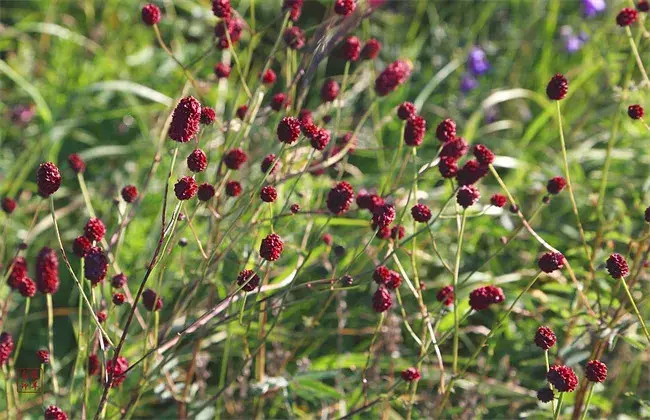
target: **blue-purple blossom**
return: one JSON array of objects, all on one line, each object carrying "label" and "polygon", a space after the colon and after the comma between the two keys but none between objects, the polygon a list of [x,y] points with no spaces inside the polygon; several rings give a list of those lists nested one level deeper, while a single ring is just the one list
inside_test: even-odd
[{"label": "blue-purple blossom", "polygon": [[572,29],[568,26],[562,27],[560,32],[564,42],[564,47],[567,52],[571,54],[578,52],[584,45],[589,38],[587,34],[581,31],[578,35],[574,34]]},{"label": "blue-purple blossom", "polygon": [[604,12],[606,5],[605,0],[582,0],[582,7],[583,13],[585,17],[591,17],[595,16],[600,13]]},{"label": "blue-purple blossom", "polygon": [[474,47],[469,53],[467,61],[469,70],[473,75],[477,76],[481,75],[485,73],[489,70],[490,66],[485,53],[480,47]]},{"label": "blue-purple blossom", "polygon": [[478,82],[474,76],[472,74],[468,73],[464,73],[461,78],[460,87],[461,91],[465,93],[466,93],[478,87]]}]

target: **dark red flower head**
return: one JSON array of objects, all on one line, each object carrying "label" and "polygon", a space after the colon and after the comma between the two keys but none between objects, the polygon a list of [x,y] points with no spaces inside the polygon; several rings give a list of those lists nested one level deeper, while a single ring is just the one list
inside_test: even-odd
[{"label": "dark red flower head", "polygon": [[617,25],[623,27],[628,26],[634,23],[637,19],[637,11],[631,8],[623,8],[616,17],[616,21]]},{"label": "dark red flower head", "polygon": [[195,149],[192,153],[189,154],[186,161],[188,167],[191,171],[196,173],[204,171],[207,167],[208,162],[207,161],[207,157],[203,150],[199,149]]},{"label": "dark red flower head", "polygon": [[237,282],[238,286],[242,287],[242,290],[249,292],[255,290],[258,286],[260,282],[260,278],[253,270],[245,269],[238,274],[237,278]]},{"label": "dark red flower head", "polygon": [[385,96],[394,91],[397,87],[406,82],[406,80],[410,77],[412,69],[411,65],[405,61],[401,60],[397,60],[386,67],[379,75],[375,81],[375,91],[380,96]]},{"label": "dark red flower head", "polygon": [[204,202],[210,200],[215,196],[216,192],[214,186],[209,183],[205,182],[198,186],[198,191],[197,195],[199,200]]},{"label": "dark red flower head", "polygon": [[313,122],[307,121],[302,123],[301,124],[301,130],[304,136],[310,139],[312,139],[317,133],[319,129]]},{"label": "dark red flower head", "polygon": [[151,26],[159,23],[161,18],[161,12],[159,8],[154,4],[147,4],[142,8],[141,15],[142,21],[147,25]]},{"label": "dark red flower head", "polygon": [[303,0],[284,0],[282,8],[282,12],[285,13],[289,10],[289,19],[294,22],[298,20],[302,12]]},{"label": "dark red flower head", "polygon": [[157,311],[161,309],[163,305],[163,300],[156,293],[156,292],[151,289],[146,289],[142,294],[142,300],[143,304],[148,311],[152,312]]},{"label": "dark red flower head", "polygon": [[647,0],[639,0],[636,5],[636,9],[641,12],[646,12],[650,11],[650,2]]},{"label": "dark red flower head", "polygon": [[427,223],[431,219],[432,215],[431,210],[426,205],[422,204],[416,204],[411,208],[411,212],[412,216],[416,222],[423,223]]},{"label": "dark red flower head", "polygon": [[26,278],[28,269],[27,268],[27,263],[24,257],[18,256],[11,260],[10,267],[11,271],[7,280],[7,284],[13,289],[18,289],[23,279]]},{"label": "dark red flower head", "polygon": [[494,162],[495,156],[493,152],[489,148],[481,144],[479,144],[473,147],[473,153],[476,158],[478,162],[484,165],[488,165]]},{"label": "dark red flower head", "polygon": [[43,247],[37,256],[36,263],[36,279],[38,290],[44,294],[53,294],[58,290],[59,284],[59,275],[58,271],[59,265],[57,253],[49,247]]},{"label": "dark red flower head", "polygon": [[189,96],[181,99],[173,112],[172,119],[168,133],[169,137],[175,141],[183,143],[189,142],[198,132],[201,118],[201,105],[198,100],[191,96]]},{"label": "dark red flower head", "polygon": [[336,0],[334,6],[335,13],[342,16],[347,16],[354,12],[356,8],[356,0]]},{"label": "dark red flower head", "polygon": [[273,233],[266,236],[262,241],[260,247],[260,256],[264,259],[271,262],[275,261],[279,259],[282,253],[284,245],[279,235]]},{"label": "dark red flower head", "polygon": [[350,36],[345,39],[343,43],[339,49],[339,55],[347,61],[351,61],[353,62],[358,60],[360,56],[361,49],[360,44],[360,40],[355,36]]},{"label": "dark red flower head", "polygon": [[313,124],[313,116],[311,110],[304,108],[302,108],[299,112],[297,118],[301,125],[301,126],[308,123]]},{"label": "dark red flower head", "polygon": [[125,274],[121,273],[119,273],[112,277],[111,282],[112,287],[117,289],[121,288],[128,282],[128,278]]},{"label": "dark red flower head", "polygon": [[214,66],[214,74],[215,74],[217,78],[221,79],[222,78],[228,78],[231,72],[231,67],[225,64],[220,62]]},{"label": "dark red flower head", "polygon": [[396,216],[396,212],[394,206],[388,204],[384,204],[376,207],[373,211],[372,221],[375,228],[383,228],[389,226],[394,220]]},{"label": "dark red flower head", "polygon": [[112,297],[112,302],[117,306],[123,305],[126,300],[126,296],[122,293],[114,293]]},{"label": "dark red flower head", "polygon": [[335,100],[339,94],[340,88],[339,83],[332,79],[327,79],[323,85],[320,92],[321,100],[324,102],[331,102]]},{"label": "dark red flower head", "polygon": [[628,116],[632,119],[639,119],[643,118],[644,114],[644,110],[642,106],[638,104],[633,104],[635,105],[630,105],[628,108]]},{"label": "dark red flower head", "polygon": [[[218,22],[215,28],[215,35],[219,38],[216,46],[220,49],[226,49],[230,47],[230,43],[235,44],[240,40],[244,27],[244,23],[239,17],[232,17]],[[230,38],[230,42],[229,42],[228,38]]]},{"label": "dark red flower head", "polygon": [[384,265],[380,265],[375,268],[375,269],[373,273],[373,280],[378,284],[385,284],[390,280],[391,270],[387,267]]},{"label": "dark red flower head", "polygon": [[112,359],[108,360],[106,364],[106,368],[108,376],[113,375],[113,381],[110,387],[116,387],[120,385],[126,378],[125,372],[128,368],[128,360],[120,355],[117,359],[117,363],[114,364]]},{"label": "dark red flower head", "polygon": [[36,178],[39,194],[43,197],[47,198],[58,190],[62,180],[60,172],[57,166],[51,162],[47,162],[40,164],[40,165],[37,171],[37,176]]},{"label": "dark red flower head", "polygon": [[371,37],[365,44],[361,51],[361,60],[374,60],[377,56],[381,48],[381,45],[379,41]]},{"label": "dark red flower head", "polygon": [[470,293],[469,302],[471,308],[476,311],[487,309],[492,304],[500,303],[504,301],[505,297],[501,288],[489,284],[488,286],[480,287],[474,290]]},{"label": "dark red flower head", "polygon": [[295,143],[298,139],[300,135],[301,130],[301,126],[300,122],[297,118],[293,117],[283,117],[278,124],[276,131],[277,136],[280,141],[289,145]]},{"label": "dark red flower head", "polygon": [[18,288],[20,293],[23,297],[30,298],[35,295],[37,289],[36,285],[34,281],[28,277],[23,277]]},{"label": "dark red flower head", "polygon": [[297,26],[293,26],[286,29],[284,33],[283,38],[285,42],[290,49],[298,50],[302,49],[305,45],[305,36],[303,31]]},{"label": "dark red flower head", "polygon": [[95,286],[104,280],[107,273],[108,265],[108,259],[103,250],[99,247],[92,247],[86,254],[84,261],[84,276],[91,281],[92,285]]},{"label": "dark red flower head", "polygon": [[[387,226],[385,227],[379,228],[377,231],[377,235],[376,235],[378,238],[383,240],[388,239],[391,237],[391,229]],[[377,228],[373,224],[373,229]]]},{"label": "dark red flower head", "polygon": [[235,148],[226,153],[223,159],[224,163],[228,168],[232,170],[236,170],[240,169],[243,164],[248,160],[247,154],[240,148]]},{"label": "dark red flower head", "polygon": [[646,222],[650,223],[650,207],[647,207],[644,213],[644,218]]},{"label": "dark red flower head", "polygon": [[553,400],[555,396],[553,390],[547,387],[543,387],[545,388],[540,388],[537,392],[537,398],[540,402],[545,403],[547,403]]},{"label": "dark red flower head", "polygon": [[105,236],[106,230],[105,226],[101,220],[96,218],[89,219],[84,228],[84,234],[90,241],[94,241],[98,242],[102,240]]},{"label": "dark red flower head", "polygon": [[100,361],[97,355],[95,354],[91,354],[88,358],[87,365],[87,369],[90,376],[98,374],[100,369]]},{"label": "dark red flower head", "polygon": [[49,405],[46,409],[44,413],[44,419],[47,420],[67,420],[68,418],[67,414],[62,410],[58,407],[53,405]]},{"label": "dark red flower head", "polygon": [[547,350],[554,346],[557,340],[555,333],[549,328],[545,326],[540,326],[537,330],[534,339],[536,345],[543,350]]},{"label": "dark red flower head", "polygon": [[457,172],[456,177],[459,185],[470,185],[474,184],[487,175],[489,169],[488,165],[479,162],[478,160],[473,159],[466,162],[464,166]]},{"label": "dark red flower head", "polygon": [[426,130],[426,121],[422,116],[416,115],[408,119],[404,129],[404,140],[406,145],[411,146],[418,146],[422,143]]},{"label": "dark red flower head", "polygon": [[547,190],[549,194],[553,194],[554,195],[558,194],[564,189],[566,185],[566,181],[562,176],[557,176],[550,179],[547,184]]},{"label": "dark red flower head", "polygon": [[354,198],[354,191],[352,187],[349,183],[343,181],[338,183],[329,191],[326,202],[329,211],[337,215],[339,215],[349,210],[349,208]]},{"label": "dark red flower head", "polygon": [[382,284],[377,290],[374,294],[372,300],[372,306],[375,312],[379,313],[387,311],[392,305],[392,298],[390,293]]},{"label": "dark red flower head", "polygon": [[585,370],[587,380],[593,382],[597,382],[601,383],[605,381],[607,377],[607,366],[602,362],[598,360],[591,360],[587,362]]},{"label": "dark red flower head", "polygon": [[92,242],[85,236],[79,236],[74,240],[73,245],[73,250],[74,254],[81,258],[85,257],[86,254],[91,247],[92,249]]},{"label": "dark red flower head", "polygon": [[325,233],[321,238],[324,244],[328,245],[326,246],[331,246],[333,243],[333,238],[331,234],[329,233]]},{"label": "dark red flower head", "polygon": [[562,253],[556,252],[545,252],[538,260],[538,265],[541,270],[546,273],[551,273],[564,267],[565,259]]},{"label": "dark red flower head", "polygon": [[13,199],[9,197],[4,197],[2,200],[1,206],[3,211],[7,214],[12,214],[14,211],[16,207],[16,201]]},{"label": "dark red flower head", "polygon": [[420,372],[414,367],[409,367],[401,372],[401,376],[403,380],[407,382],[411,382],[419,380],[421,376]]},{"label": "dark red flower head", "polygon": [[292,214],[296,214],[300,211],[300,207],[299,205],[294,203],[290,206],[290,210]]},{"label": "dark red flower head", "polygon": [[455,139],[447,142],[443,146],[440,153],[440,157],[448,157],[457,160],[468,153],[469,147],[466,141],[463,138],[459,137]]},{"label": "dark red flower head", "polygon": [[271,98],[271,102],[270,106],[273,110],[278,111],[279,111],[283,108],[288,108],[290,105],[290,100],[285,93],[280,92],[276,94]]},{"label": "dark red flower head", "polygon": [[13,351],[14,347],[14,342],[13,338],[11,334],[6,332],[0,333],[0,366],[5,365],[10,356]]},{"label": "dark red flower head", "polygon": [[262,76],[262,82],[263,84],[268,86],[274,84],[277,78],[276,73],[270,68],[266,70]]},{"label": "dark red flower head", "polygon": [[356,199],[356,203],[359,208],[368,210],[372,213],[376,207],[383,205],[385,203],[384,199],[376,194],[370,194],[363,190],[359,194]]},{"label": "dark red flower head", "polygon": [[192,198],[196,193],[198,188],[195,179],[186,175],[178,180],[174,187],[175,194],[178,200],[188,200]]},{"label": "dark red flower head", "polygon": [[439,123],[436,129],[436,137],[442,142],[449,142],[456,139],[456,123],[452,119],[448,118]]},{"label": "dark red flower head", "polygon": [[216,113],[214,109],[210,107],[204,106],[201,111],[200,123],[206,125],[211,125],[216,119]]},{"label": "dark red flower head", "polygon": [[279,161],[275,162],[276,158],[276,154],[269,154],[263,159],[260,166],[263,173],[267,173],[272,174],[276,172],[280,165],[279,166]]},{"label": "dark red flower head", "polygon": [[86,169],[86,165],[84,160],[78,155],[78,154],[74,153],[68,156],[68,163],[71,169],[76,173],[84,173]]},{"label": "dark red flower head", "polygon": [[50,360],[50,356],[48,351],[46,350],[39,350],[35,352],[38,359],[41,364],[48,364]]},{"label": "dark red flower head", "polygon": [[476,203],[480,197],[480,192],[472,185],[464,185],[458,190],[457,195],[457,203],[465,209]]},{"label": "dark red flower head", "polygon": [[138,196],[138,191],[136,186],[132,185],[126,185],[121,191],[121,195],[124,201],[128,203],[134,203]]},{"label": "dark red flower head", "polygon": [[452,285],[448,285],[439,290],[436,296],[437,301],[441,302],[442,304],[446,306],[450,306],[454,301],[454,288]]},{"label": "dark red flower head", "polygon": [[404,103],[400,104],[397,110],[397,114],[399,119],[404,120],[408,120],[413,117],[417,116],[417,111],[414,104],[410,102],[402,102]]},{"label": "dark red flower head", "polygon": [[238,107],[236,111],[236,115],[240,120],[244,120],[245,117],[248,109],[247,105],[242,105]]},{"label": "dark red flower head", "polygon": [[629,272],[628,265],[624,257],[618,253],[614,253],[607,259],[606,264],[607,270],[612,277],[616,279],[627,276]]},{"label": "dark red flower head", "polygon": [[564,365],[552,365],[547,374],[547,379],[551,385],[552,385],[560,392],[573,392],[576,388],[578,384],[578,379],[574,371],[570,368]]},{"label": "dark red flower head", "polygon": [[96,313],[97,319],[100,323],[102,323],[107,320],[107,315],[105,311],[100,311]]},{"label": "dark red flower head", "polygon": [[261,188],[260,193],[260,198],[265,202],[270,203],[274,202],[277,198],[277,193],[276,189],[272,186],[268,185]]},{"label": "dark red flower head", "polygon": [[490,201],[493,206],[501,208],[504,207],[507,202],[507,198],[502,194],[496,193],[492,195]]},{"label": "dark red flower head", "polygon": [[232,13],[230,2],[230,0],[212,0],[212,10],[215,16],[224,19],[228,19],[231,17]]},{"label": "dark red flower head", "polygon": [[242,187],[240,183],[237,181],[228,181],[225,186],[226,194],[231,197],[236,197],[240,195],[242,191]]},{"label": "dark red flower head", "polygon": [[443,178],[452,178],[456,176],[458,172],[458,167],[457,160],[451,157],[441,157],[438,164],[438,168],[440,173]]},{"label": "dark red flower head", "polygon": [[313,134],[310,138],[310,142],[312,147],[316,150],[322,151],[326,148],[329,143],[331,137],[329,131],[323,128],[318,128]]},{"label": "dark red flower head", "polygon": [[548,98],[552,100],[561,100],[565,98],[568,91],[568,81],[564,75],[558,73],[552,77],[547,86],[546,91]]},{"label": "dark red flower head", "polygon": [[390,274],[389,278],[386,282],[385,285],[388,289],[393,290],[398,289],[402,282],[402,279],[400,275],[396,271],[390,270]]}]

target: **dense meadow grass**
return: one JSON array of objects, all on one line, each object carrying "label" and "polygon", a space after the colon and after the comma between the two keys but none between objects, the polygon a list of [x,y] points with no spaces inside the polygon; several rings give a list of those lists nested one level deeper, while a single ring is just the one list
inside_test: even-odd
[{"label": "dense meadow grass", "polygon": [[[7,418],[485,418],[642,418],[650,416],[648,265],[650,241],[648,125],[639,116],[650,86],[643,64],[650,63],[650,37],[643,2],[580,0],[429,1],[231,0],[160,0],[158,19],[153,8],[135,0],[1,0],[0,5],[0,272],[0,414]],[[444,139],[441,121],[453,119],[457,130]],[[448,151],[462,139],[470,146],[465,156]],[[381,45],[375,58],[370,50],[373,38]],[[302,109],[312,110],[311,125]],[[238,169],[237,157],[248,156]]]}]

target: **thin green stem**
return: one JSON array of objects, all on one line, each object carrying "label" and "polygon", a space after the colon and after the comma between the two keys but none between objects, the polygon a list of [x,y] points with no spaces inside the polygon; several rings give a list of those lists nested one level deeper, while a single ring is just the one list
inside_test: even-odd
[{"label": "thin green stem", "polygon": [[27,297],[25,302],[25,306],[23,319],[19,336],[16,347],[15,346],[16,350],[13,357],[14,361],[18,360],[19,354],[22,347],[22,343],[24,338],[24,334],[30,308],[30,304],[31,298]]},{"label": "thin green stem", "polygon": [[48,345],[50,356],[50,362],[53,388],[53,392],[56,396],[59,392],[59,386],[55,367],[54,342],[53,319],[54,319],[53,312],[53,306],[52,297],[51,293],[47,293],[46,296],[47,307],[48,323]]},{"label": "thin green stem", "polygon": [[631,48],[636,60],[638,67],[642,74],[646,87],[650,89],[650,79],[649,79],[645,69],[643,63],[632,35],[631,30],[628,25],[625,28],[626,32]]},{"label": "thin green stem", "polygon": [[561,392],[559,398],[557,407],[555,411],[553,419],[556,420],[560,418],[560,414],[561,408],[563,401],[565,393],[563,392]]},{"label": "thin green stem", "polygon": [[561,149],[563,158],[564,170],[571,203],[580,235],[587,258],[590,262],[591,258],[591,253],[587,244],[576,201],[571,180],[568,162],[566,144],[563,130],[561,112],[560,101],[556,101],[557,117],[561,143]]},{"label": "thin green stem", "polygon": [[[546,372],[548,373],[550,369],[550,365],[549,354],[548,349],[544,351],[545,361]],[[555,402],[554,398],[551,402],[552,412],[553,414],[555,411]]]},{"label": "thin green stem", "polygon": [[458,296],[457,289],[462,248],[463,237],[466,221],[466,211],[464,208],[462,215],[461,223],[458,235],[458,243],[455,262],[453,279],[454,293],[454,301],[453,305],[454,321],[453,361],[452,368],[453,374],[457,373],[459,337],[459,329],[458,306]]},{"label": "thin green stem", "polygon": [[590,388],[583,413],[581,419],[582,420],[586,420],[588,412],[588,411],[592,397],[593,396],[594,386],[595,385],[591,384]]},{"label": "thin green stem", "polygon": [[624,289],[636,315],[641,325],[645,335],[650,344],[650,334],[642,317],[635,302],[629,289],[624,278],[620,277],[619,279]]}]

